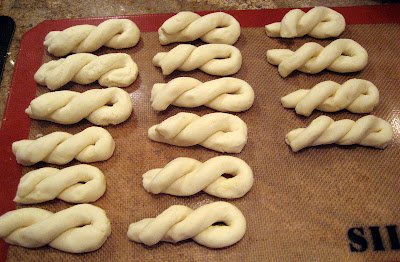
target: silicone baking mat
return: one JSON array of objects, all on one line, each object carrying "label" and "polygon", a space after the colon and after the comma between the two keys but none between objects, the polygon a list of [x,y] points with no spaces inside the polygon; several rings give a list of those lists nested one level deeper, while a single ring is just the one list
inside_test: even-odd
[{"label": "silicone baking mat", "polygon": [[[218,199],[201,192],[191,197],[182,198],[166,195],[149,195],[141,186],[141,175],[147,170],[163,166],[171,160],[180,156],[192,157],[204,161],[219,154],[201,147],[181,148],[153,142],[147,138],[147,128],[181,111],[203,115],[214,111],[204,107],[189,109],[171,107],[161,114],[153,111],[149,102],[152,85],[158,82],[165,82],[179,76],[191,76],[205,81],[217,78],[198,71],[178,73],[165,77],[150,63],[156,52],[169,50],[176,45],[160,46],[156,29],[172,14],[137,16],[129,16],[142,30],[141,40],[136,47],[119,51],[103,48],[95,53],[125,52],[131,55],[139,66],[139,78],[127,89],[134,102],[134,112],[129,120],[120,125],[107,127],[116,142],[116,152],[110,160],[93,164],[107,175],[107,193],[94,204],[106,210],[112,224],[112,234],[100,250],[77,256],[46,247],[31,250],[15,246],[8,246],[1,241],[1,258],[11,261],[35,260],[40,261],[100,261],[153,260],[172,261],[183,260],[198,261],[325,260],[391,260],[400,259],[398,236],[400,223],[399,159],[400,155],[400,55],[400,5],[386,6],[337,8],[346,18],[348,25],[341,38],[352,38],[366,48],[370,57],[368,65],[362,72],[351,74],[338,74],[325,71],[316,75],[294,73],[285,79],[280,77],[276,67],[267,63],[265,53],[269,48],[286,48],[294,49],[309,41],[316,41],[326,46],[331,40],[317,40],[307,37],[290,40],[273,39],[266,36],[263,26],[281,19],[288,9],[253,11],[228,11],[242,24],[242,34],[235,46],[242,50],[243,66],[235,76],[245,80],[253,86],[257,98],[251,110],[237,114],[248,124],[249,140],[243,151],[235,155],[246,161],[253,168],[255,180],[252,190],[243,198],[230,201],[242,211],[247,220],[248,227],[245,237],[236,245],[219,250],[208,249],[189,240],[177,244],[163,243],[150,247],[128,241],[126,234],[129,224],[146,217],[154,217],[172,204],[183,204],[194,208]],[[381,101],[373,114],[385,119],[392,124],[395,134],[392,143],[384,150],[353,146],[341,147],[333,145],[306,149],[294,154],[284,142],[284,135],[292,129],[305,126],[322,113],[316,112],[309,118],[301,117],[281,106],[280,97],[299,88],[310,88],[320,81],[331,80],[341,83],[355,77],[372,81],[380,89]],[[20,168],[11,152],[11,142],[59,130],[76,133],[91,125],[86,120],[69,127],[43,121],[32,121],[24,114],[24,110],[35,96],[49,91],[34,82],[33,75],[42,63],[52,59],[45,51],[42,42],[48,32],[83,23],[97,24],[108,18],[45,21],[25,34],[22,40],[11,88],[11,92],[1,131],[1,167],[0,214],[16,207],[12,202],[21,174],[47,165],[39,164],[31,168]],[[36,205],[55,212],[71,205],[58,200]],[[87,86],[68,84],[65,88],[82,92],[90,88],[99,88],[98,83]],[[355,120],[361,116],[344,112],[327,114],[335,119],[351,118]]]}]

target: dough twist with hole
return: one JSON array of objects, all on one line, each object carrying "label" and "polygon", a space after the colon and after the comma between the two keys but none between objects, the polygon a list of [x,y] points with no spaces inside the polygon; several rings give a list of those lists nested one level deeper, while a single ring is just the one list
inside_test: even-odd
[{"label": "dough twist with hole", "polygon": [[202,83],[202,82],[194,78],[186,77],[180,77],[174,79],[167,83],[158,83],[154,85],[151,94],[151,100],[153,109],[160,111],[165,110],[171,104],[176,106],[193,108],[203,105],[222,112],[239,112],[247,110],[252,106],[254,99],[254,92],[251,86],[246,82],[240,79],[229,77],[220,78]]},{"label": "dough twist with hole", "polygon": [[373,115],[369,115],[361,118],[356,121],[346,119],[335,121],[329,117],[325,116],[321,116],[312,121],[308,127],[304,128],[298,128],[291,131],[286,135],[285,140],[295,153],[296,152],[306,147],[315,146],[326,144],[351,145],[356,144],[384,149],[393,138],[393,131],[391,125],[386,121]]},{"label": "dough twist with hole", "polygon": [[[251,168],[242,160],[238,158],[230,156],[218,156],[208,160],[203,163],[195,159],[184,157],[177,158],[168,163],[165,167],[149,170],[143,176],[143,185],[146,191],[155,194],[164,193],[179,196],[188,196],[193,195],[203,190],[205,192],[211,195],[222,198],[239,198],[245,195],[251,188],[253,184],[253,173]],[[233,176],[229,178],[223,177],[225,173]]]},{"label": "dough twist with hole", "polygon": [[24,204],[32,204],[45,202],[57,198],[70,203],[86,203],[93,202],[100,198],[104,193],[106,189],[106,182],[104,174],[98,168],[89,165],[81,164],[61,169],[46,167],[31,171],[23,176],[20,180],[14,202]]},{"label": "dough twist with hole", "polygon": [[188,72],[198,68],[198,69],[211,75],[222,76],[227,76],[238,72],[242,64],[242,56],[239,50],[234,46],[223,44],[208,44],[197,47],[193,45],[185,44],[181,44],[167,52],[160,52],[155,55],[153,59],[153,64],[158,67],[161,67],[163,75],[168,75],[176,70]]},{"label": "dough twist with hole", "polygon": [[110,222],[104,210],[93,205],[87,204],[79,204],[55,213],[39,208],[23,208],[8,212],[0,217],[0,237],[4,239],[9,244],[22,246],[28,248],[36,248],[48,245],[53,248],[72,253],[81,253],[93,251],[99,249],[107,239],[111,232]]},{"label": "dough twist with hole", "polygon": [[74,158],[81,162],[87,163],[106,160],[112,156],[115,148],[115,143],[109,132],[104,128],[92,126],[74,135],[64,132],[54,132],[43,136],[34,140],[23,140],[17,141],[12,144],[12,150],[16,158],[17,162],[23,165],[28,166],[35,164],[41,161],[52,164],[63,165],[73,160]]},{"label": "dough twist with hole", "polygon": [[346,24],[344,17],[336,11],[326,7],[319,6],[313,8],[306,13],[299,9],[290,10],[283,18],[281,22],[273,23],[265,26],[267,35],[271,37],[277,37],[290,38],[301,37],[307,34],[308,35],[320,39],[339,36],[344,31]]},{"label": "dough twist with hole", "polygon": [[360,79],[351,79],[341,84],[331,81],[325,81],[316,85],[311,89],[300,89],[281,98],[282,105],[286,108],[295,108],[296,113],[305,116],[310,116],[314,109],[326,112],[334,112],[346,109],[353,113],[368,113],[372,112],[379,102],[379,92],[375,85],[369,81]]},{"label": "dough twist with hole", "polygon": [[148,135],[150,139],[155,141],[183,147],[192,146],[198,144],[202,146],[219,152],[234,153],[240,153],[247,141],[247,126],[245,122],[238,117],[227,113],[213,113],[201,116],[201,117],[195,114],[181,112],[165,120],[159,124],[152,126],[148,131]]},{"label": "dough twist with hole", "polygon": [[232,45],[236,42],[240,35],[240,25],[234,17],[224,12],[216,12],[201,16],[195,13],[188,11],[184,11],[176,14],[164,22],[158,31],[160,43],[163,45],[176,42],[189,42],[201,38],[204,42],[216,44],[227,44]]},{"label": "dough twist with hole", "polygon": [[78,122],[85,118],[92,123],[96,125],[104,126],[112,124],[116,125],[125,121],[131,115],[133,108],[132,100],[127,92],[119,88],[108,88],[106,89],[92,89],[82,93],[71,91],[59,91],[46,93],[32,100],[29,106],[25,111],[31,118],[41,120],[46,120],[62,124],[73,124]]},{"label": "dough twist with hole", "polygon": [[[173,205],[154,218],[146,218],[130,225],[127,234],[130,240],[148,245],[153,245],[161,241],[176,243],[183,240],[192,239],[199,244],[211,248],[223,248],[235,244],[243,238],[246,230],[246,220],[240,210],[230,203],[224,202],[216,202],[204,205],[194,210],[185,206],[179,205]],[[212,225],[219,222],[226,225]]]},{"label": "dough twist with hole", "polygon": [[125,87],[130,85],[136,80],[138,73],[138,68],[136,64],[128,54],[122,53],[112,53],[98,56],[86,53],[81,53],[68,56],[68,57],[48,62],[42,65],[35,74],[34,78],[37,83],[48,87],[49,89],[54,90],[58,89],[71,81],[76,83],[85,85],[98,81],[101,86],[112,87]]},{"label": "dough twist with hole", "polygon": [[91,53],[103,46],[116,49],[120,49],[132,47],[136,45],[140,38],[140,32],[135,23],[128,19],[109,19],[96,26],[87,24],[74,26],[68,28],[62,31],[52,31],[47,34],[45,38],[44,45],[46,46],[49,53],[55,56],[64,56],[71,53]]},{"label": "dough twist with hole", "polygon": [[294,71],[298,70],[305,73],[314,74],[318,73],[325,69],[340,73],[346,73],[360,71],[366,67],[368,60],[368,53],[362,46],[353,40],[349,39],[337,39],[325,47],[313,42],[306,43],[294,52],[287,49],[273,49],[267,51],[267,58],[268,62],[274,65],[278,65],[278,69],[279,73],[282,77],[286,77]]}]

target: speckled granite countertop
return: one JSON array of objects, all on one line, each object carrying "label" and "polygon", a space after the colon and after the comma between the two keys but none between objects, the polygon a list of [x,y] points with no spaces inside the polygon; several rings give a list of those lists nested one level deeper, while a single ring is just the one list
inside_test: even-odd
[{"label": "speckled granite countertop", "polygon": [[8,94],[13,71],[13,67],[18,53],[20,40],[23,34],[44,20],[53,19],[75,18],[118,15],[178,12],[184,10],[198,11],[205,10],[251,9],[265,9],[285,7],[303,7],[320,5],[333,6],[369,5],[380,4],[380,1],[366,0],[306,0],[296,1],[292,0],[288,1],[278,0],[249,0],[245,1],[235,0],[174,0],[156,1],[138,0],[134,1],[122,0],[82,1],[40,0],[36,1],[26,0],[2,0],[0,3],[0,15],[5,15],[13,18],[16,24],[16,28],[13,39],[0,88],[0,115],[2,119]]}]

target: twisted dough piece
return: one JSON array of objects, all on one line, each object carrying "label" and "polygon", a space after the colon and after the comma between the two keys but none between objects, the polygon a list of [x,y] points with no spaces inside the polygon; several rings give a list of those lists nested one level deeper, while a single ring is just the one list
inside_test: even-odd
[{"label": "twisted dough piece", "polygon": [[368,115],[361,118],[356,121],[346,119],[335,121],[329,117],[325,116],[321,116],[312,121],[308,127],[295,129],[288,133],[285,138],[286,143],[296,152],[306,147],[315,146],[326,144],[350,145],[356,144],[384,149],[392,139],[393,135],[393,131],[391,125],[383,119],[376,117],[372,115]]},{"label": "twisted dough piece", "polygon": [[[175,205],[171,206],[160,214],[155,218],[147,218],[131,224],[129,227],[127,235],[130,240],[148,245],[153,245],[161,241],[171,242],[174,243],[191,238],[199,244],[211,248],[223,248],[235,244],[243,238],[246,230],[246,220],[240,210],[230,203],[224,202],[214,202],[200,207],[195,210],[182,205]],[[218,222],[226,223],[224,225],[212,225]]]},{"label": "twisted dough piece", "polygon": [[104,174],[98,168],[88,165],[82,164],[80,165],[72,166],[60,170],[56,168],[46,167],[32,171],[24,175],[20,180],[14,202],[24,204],[32,204],[45,202],[57,198],[70,203],[86,203],[93,202],[100,198],[104,193],[106,189],[106,182]]},{"label": "twisted dough piece", "polygon": [[202,116],[201,117],[195,114],[181,112],[165,120],[159,124],[152,126],[148,131],[148,135],[151,140],[178,146],[183,146],[185,147],[199,144],[205,147],[219,152],[234,153],[240,153],[247,141],[247,126],[245,122],[238,117],[230,114],[222,113],[213,113]]},{"label": "twisted dough piece", "polygon": [[267,51],[267,58],[268,62],[274,65],[278,65],[278,69],[279,73],[282,77],[286,77],[294,71],[298,70],[305,73],[314,74],[318,73],[325,69],[327,69],[335,72],[344,73],[360,71],[367,65],[368,59],[368,53],[363,47],[356,42],[350,39],[337,39],[325,47],[313,42],[306,43],[294,52],[287,49],[273,49]]},{"label": "twisted dough piece", "polygon": [[55,56],[64,56],[70,53],[89,53],[98,50],[102,45],[110,48],[119,49],[128,48],[136,45],[140,37],[140,32],[135,23],[128,19],[110,19],[101,23],[97,26],[89,25],[79,25],[70,27],[62,31],[52,31],[47,34],[45,38],[44,45],[46,46],[49,53]]},{"label": "twisted dough piece", "polygon": [[[253,184],[253,173],[251,168],[242,160],[238,158],[230,156],[218,156],[208,160],[203,163],[192,158],[180,157],[175,159],[170,162],[163,168],[159,168],[150,170],[143,175],[143,185],[146,191],[155,194],[164,193],[179,196],[187,196],[195,194],[202,190],[211,195],[222,198],[239,198],[245,195],[251,188]],[[229,178],[223,177],[224,174],[229,174],[233,176]]]},{"label": "twisted dough piece", "polygon": [[79,204],[55,213],[39,208],[23,208],[8,212],[0,217],[0,237],[4,239],[9,244],[22,246],[28,248],[35,248],[47,245],[65,252],[76,253],[81,253],[93,251],[99,249],[103,244],[111,233],[111,229],[110,222],[104,210],[93,205],[87,204]]},{"label": "twisted dough piece", "polygon": [[160,43],[163,45],[176,42],[187,42],[195,40],[199,38],[205,42],[209,43],[226,44],[232,45],[236,42],[240,35],[240,25],[234,17],[224,12],[218,12],[207,14],[202,17],[195,13],[188,11],[184,11],[178,13],[164,22],[158,31]]},{"label": "twisted dough piece", "polygon": [[335,112],[344,109],[346,109],[354,113],[370,113],[375,108],[379,101],[379,92],[375,85],[369,81],[360,79],[350,79],[341,85],[332,81],[325,81],[316,85],[311,89],[300,89],[281,98],[282,105],[286,108],[295,108],[296,113],[305,116],[310,116],[314,109],[326,112]]},{"label": "twisted dough piece", "polygon": [[27,166],[35,164],[41,161],[53,164],[63,165],[73,160],[74,158],[81,162],[87,163],[106,160],[112,156],[115,148],[115,143],[109,132],[104,128],[92,126],[74,135],[64,132],[54,132],[43,136],[35,140],[23,140],[17,141],[12,144],[12,150],[18,163]]},{"label": "twisted dough piece", "polygon": [[92,123],[96,125],[104,126],[112,124],[115,125],[125,121],[131,115],[133,108],[132,100],[127,92],[119,88],[110,88],[106,89],[93,89],[82,93],[71,91],[61,91],[46,93],[32,100],[29,106],[25,111],[32,119],[45,120],[63,124],[71,124],[76,123],[86,118]]},{"label": "twisted dough piece", "polygon": [[246,82],[240,79],[228,77],[221,78],[202,83],[198,79],[187,77],[180,77],[174,79],[167,83],[156,83],[153,87],[151,94],[151,100],[153,109],[160,111],[165,110],[171,104],[182,107],[188,107],[192,108],[204,105],[219,111],[225,112],[229,111],[234,112],[239,112],[247,110],[252,106],[254,99],[254,92],[251,86]]},{"label": "twisted dough piece", "polygon": [[223,44],[208,44],[197,47],[193,45],[185,44],[181,44],[167,52],[160,52],[155,55],[153,59],[153,64],[158,67],[161,67],[163,75],[168,75],[177,70],[188,72],[198,68],[203,71],[211,75],[222,76],[232,75],[240,70],[242,63],[242,56],[239,50],[234,46]]},{"label": "twisted dough piece", "polygon": [[273,37],[292,38],[301,37],[307,34],[312,37],[320,39],[339,36],[344,31],[346,24],[344,17],[336,11],[326,7],[319,6],[313,8],[306,13],[299,9],[290,10],[283,18],[281,22],[273,23],[265,26],[266,32],[268,36]]},{"label": "twisted dough piece", "polygon": [[136,80],[138,73],[138,68],[136,64],[128,54],[122,53],[114,53],[98,56],[86,53],[79,54],[74,54],[67,57],[45,63],[38,70],[33,77],[38,84],[46,86],[52,90],[56,90],[71,81],[81,84],[89,84],[98,80],[100,85],[108,87],[125,87],[130,85]]}]

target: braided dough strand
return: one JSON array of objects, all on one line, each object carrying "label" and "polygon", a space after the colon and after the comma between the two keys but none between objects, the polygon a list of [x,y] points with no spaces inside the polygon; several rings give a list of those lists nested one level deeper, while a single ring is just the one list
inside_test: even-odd
[{"label": "braided dough strand", "polygon": [[44,45],[46,46],[49,53],[55,56],[64,56],[70,53],[89,53],[98,50],[100,47],[105,46],[110,48],[119,49],[127,48],[135,46],[138,42],[140,38],[140,32],[135,23],[128,19],[110,19],[101,23],[97,26],[89,25],[79,25],[70,27],[62,31],[52,31],[47,34],[45,38]]},{"label": "braided dough strand", "polygon": [[54,90],[58,89],[69,82],[72,81],[76,83],[85,85],[98,81],[101,86],[112,87],[125,87],[130,85],[136,80],[138,73],[138,68],[136,64],[128,54],[122,53],[112,53],[99,56],[86,53],[82,53],[78,54],[74,54],[67,57],[45,63],[38,70],[33,77],[37,83],[48,87],[49,89]]},{"label": "braided dough strand", "polygon": [[165,21],[158,31],[160,43],[163,45],[176,42],[189,42],[201,38],[204,42],[218,44],[227,44],[232,45],[236,42],[240,35],[240,25],[234,17],[226,13],[221,12],[217,12],[201,16],[195,13],[187,11],[183,11]]},{"label": "braided dough strand", "polygon": [[234,46],[223,44],[208,44],[197,47],[193,45],[185,44],[181,44],[167,52],[160,52],[155,55],[153,59],[153,64],[158,67],[161,67],[163,75],[170,75],[174,70],[186,71],[184,72],[191,71],[197,68],[211,75],[222,76],[227,76],[238,72],[242,64],[242,56],[239,50]]},{"label": "braided dough strand", "polygon": [[[179,196],[187,196],[195,194],[203,190],[205,192],[211,195],[222,198],[239,198],[245,195],[251,188],[253,184],[253,173],[250,167],[242,160],[238,158],[230,156],[218,156],[208,160],[203,163],[194,159],[183,157],[177,158],[168,163],[164,168],[159,168],[150,170],[143,175],[143,185],[146,191],[155,194],[164,193]],[[233,176],[229,178],[223,177],[224,174],[229,174]]]},{"label": "braided dough strand", "polygon": [[18,163],[27,166],[35,164],[41,161],[53,164],[63,165],[73,160],[74,158],[81,162],[87,163],[106,160],[112,156],[115,148],[115,143],[109,132],[105,129],[100,127],[92,126],[74,135],[64,132],[54,132],[34,140],[23,140],[17,141],[12,144],[12,150]]},{"label": "braided dough strand", "polygon": [[68,167],[61,170],[56,168],[46,167],[32,171],[24,175],[20,180],[14,202],[24,204],[32,204],[46,202],[58,198],[64,201],[72,203],[86,203],[93,202],[100,198],[104,193],[106,189],[106,182],[104,174],[97,168],[93,166],[81,164],[79,165]]},{"label": "braided dough strand", "polygon": [[313,42],[306,43],[294,52],[287,49],[272,49],[267,51],[267,58],[268,62],[274,65],[278,65],[278,69],[279,73],[282,77],[286,77],[294,71],[298,70],[305,73],[314,74],[318,73],[325,69],[340,73],[346,73],[360,71],[366,67],[368,60],[368,53],[362,46],[353,40],[349,39],[337,39],[325,47]]},{"label": "braided dough strand", "polygon": [[203,83],[195,78],[185,77],[180,77],[174,79],[167,83],[158,83],[154,85],[151,94],[151,100],[153,109],[160,111],[165,110],[171,104],[176,106],[193,108],[203,105],[222,112],[239,112],[247,110],[252,106],[254,99],[254,92],[251,86],[246,82],[240,79],[229,77],[220,78]]},{"label": "braided dough strand", "polygon": [[192,146],[198,144],[210,149],[220,152],[235,153],[240,153],[247,141],[247,126],[245,122],[238,117],[230,114],[222,113],[213,113],[202,116],[201,117],[195,114],[181,112],[165,120],[159,124],[151,127],[148,131],[148,135],[150,139],[155,141],[183,147]]},{"label": "braided dough strand", "polygon": [[334,112],[346,109],[353,113],[371,113],[379,101],[379,92],[375,85],[369,81],[360,79],[350,79],[341,85],[332,81],[325,81],[316,85],[311,89],[300,89],[281,98],[282,105],[286,108],[295,108],[296,113],[305,116],[310,116],[314,109],[326,112]]},{"label": "braided dough strand", "polygon": [[[246,230],[246,221],[240,210],[230,203],[224,202],[216,202],[204,205],[194,210],[182,205],[175,205],[168,208],[155,218],[147,218],[130,225],[127,234],[130,240],[148,245],[153,245],[161,241],[171,242],[174,243],[191,238],[199,244],[211,248],[223,248],[235,244],[243,238]],[[222,226],[213,224],[221,221],[227,225]]]},{"label": "braided dough strand", "polygon": [[391,125],[386,121],[373,115],[369,115],[361,118],[356,121],[345,119],[336,121],[326,116],[321,116],[312,121],[308,127],[295,129],[288,133],[285,138],[286,143],[296,152],[306,147],[315,146],[326,144],[351,145],[356,144],[384,149],[393,138],[393,131]]},{"label": "braided dough strand", "polygon": [[65,252],[76,253],[81,253],[93,251],[99,249],[103,244],[111,233],[111,226],[105,212],[101,208],[88,204],[79,204],[55,213],[39,208],[24,208],[8,212],[0,217],[0,237],[5,239],[9,244],[22,246],[28,248],[35,248],[47,245]]},{"label": "braided dough strand", "polygon": [[32,100],[29,106],[25,111],[32,119],[45,120],[63,124],[71,124],[76,123],[86,118],[92,123],[97,125],[104,126],[112,124],[115,125],[125,121],[131,115],[133,108],[133,104],[128,93],[120,88],[110,88],[106,89],[93,89],[82,93],[71,91],[59,91],[46,93]]},{"label": "braided dough strand", "polygon": [[284,17],[281,22],[273,23],[265,26],[267,35],[271,37],[279,37],[288,38],[301,37],[307,34],[312,37],[320,39],[339,36],[344,31],[346,24],[344,17],[339,13],[329,8],[319,6],[313,8],[306,13],[299,9],[290,10]]}]

